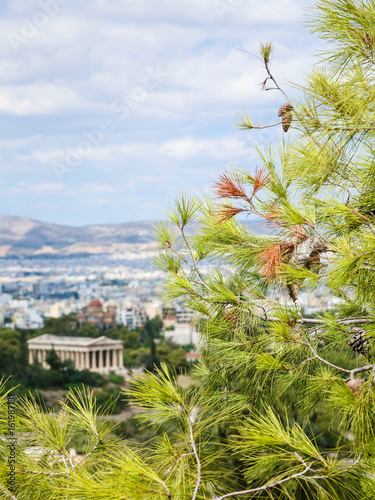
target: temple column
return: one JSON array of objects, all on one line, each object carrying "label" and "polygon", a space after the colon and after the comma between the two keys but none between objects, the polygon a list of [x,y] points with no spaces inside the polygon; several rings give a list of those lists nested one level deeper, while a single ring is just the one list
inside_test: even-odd
[{"label": "temple column", "polygon": [[99,369],[103,370],[103,350],[100,350],[99,353]]},{"label": "temple column", "polygon": [[123,362],[123,349],[120,349],[119,352],[119,367],[122,368],[124,367]]},{"label": "temple column", "polygon": [[117,369],[118,367],[118,360],[117,351],[118,350],[114,349],[112,351],[112,358],[113,362],[112,365],[114,369]]},{"label": "temple column", "polygon": [[29,352],[29,364],[32,364],[33,362],[33,350],[30,349]]}]

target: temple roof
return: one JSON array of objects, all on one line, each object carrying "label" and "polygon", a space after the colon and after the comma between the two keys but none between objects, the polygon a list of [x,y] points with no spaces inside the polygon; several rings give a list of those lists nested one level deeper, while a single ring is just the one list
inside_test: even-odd
[{"label": "temple roof", "polygon": [[33,347],[38,348],[38,345],[42,345],[49,344],[56,347],[60,346],[64,346],[68,345],[74,347],[87,347],[104,345],[110,347],[118,347],[122,346],[122,341],[110,339],[110,338],[103,336],[97,337],[99,338],[85,337],[61,336],[48,334],[44,334],[27,341],[29,347]]}]

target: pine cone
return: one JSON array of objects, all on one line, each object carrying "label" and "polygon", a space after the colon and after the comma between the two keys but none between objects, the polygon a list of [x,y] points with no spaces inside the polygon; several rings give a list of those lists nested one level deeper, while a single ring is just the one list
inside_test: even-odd
[{"label": "pine cone", "polygon": [[361,392],[363,383],[364,383],[363,380],[359,379],[355,379],[347,382],[347,387],[351,390],[354,395],[358,395]]},{"label": "pine cone", "polygon": [[[287,261],[288,262],[293,265],[301,266],[309,270],[313,268],[313,272],[319,272],[321,265],[320,254],[325,252],[327,248],[326,244],[317,236],[307,236],[299,243],[294,245],[293,251]],[[303,280],[287,284],[289,295],[295,302],[298,300],[298,292],[302,284]],[[284,118],[286,115],[283,116],[283,120]]]},{"label": "pine cone", "polygon": [[298,299],[298,295],[299,287],[297,283],[291,283],[286,285],[289,293],[289,295],[295,303]]},{"label": "pine cone", "polygon": [[282,116],[286,113],[290,113],[293,109],[293,108],[290,103],[285,103],[279,108],[278,115],[280,117]]},{"label": "pine cone", "polygon": [[354,332],[352,336],[348,341],[348,345],[352,348],[354,352],[367,356],[368,356],[369,352],[369,345],[368,341],[365,337],[364,334],[364,330],[363,330],[359,328],[354,328],[353,331]]},{"label": "pine cone", "polygon": [[283,114],[282,119],[282,127],[284,132],[287,132],[289,128],[292,121],[292,113],[288,112],[288,113]]}]

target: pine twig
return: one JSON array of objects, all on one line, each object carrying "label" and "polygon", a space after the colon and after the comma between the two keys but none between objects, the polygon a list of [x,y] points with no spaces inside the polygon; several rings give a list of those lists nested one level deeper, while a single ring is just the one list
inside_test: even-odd
[{"label": "pine twig", "polygon": [[97,436],[97,439],[95,443],[89,452],[78,461],[73,467],[74,470],[77,466],[78,466],[84,461],[91,455],[93,454],[100,442],[100,440]]},{"label": "pine twig", "polygon": [[278,486],[287,482],[293,479],[304,476],[311,468],[312,464],[306,465],[305,469],[301,472],[297,473],[277,482],[266,485],[260,487],[247,490],[239,491],[226,494],[220,497],[213,498],[216,500],[221,500],[238,495],[242,495],[254,493]]},{"label": "pine twig", "polygon": [[[336,323],[348,325],[353,324],[359,324],[370,323],[375,322],[375,320],[368,318],[357,318],[351,319],[349,318],[345,319],[346,318],[339,320]],[[326,324],[325,320],[321,320],[316,318],[308,318],[301,317],[301,318],[296,320],[295,323],[300,324],[304,324],[308,323],[313,324]],[[270,317],[269,316],[268,321],[274,321],[278,322],[282,321],[278,318],[274,317]]]},{"label": "pine twig", "polygon": [[263,129],[270,128],[281,125],[282,123],[281,121],[273,124],[261,126],[253,126],[252,129],[256,129],[258,130]]},{"label": "pine twig", "polygon": [[352,380],[354,379],[356,374],[368,371],[373,370],[375,369],[375,365],[368,365],[350,370],[343,368],[333,364],[319,356],[316,352],[312,345],[308,341],[305,337],[303,342],[296,342],[307,346],[311,351],[316,359],[320,360],[320,361],[329,366],[337,370],[350,374],[350,379]]},{"label": "pine twig", "polygon": [[187,416],[187,420],[189,429],[190,439],[190,443],[197,465],[197,482],[194,491],[193,495],[192,500],[196,500],[202,478],[201,477],[201,464],[198,453],[195,441],[194,440],[193,429],[192,427],[191,416],[189,413]]}]

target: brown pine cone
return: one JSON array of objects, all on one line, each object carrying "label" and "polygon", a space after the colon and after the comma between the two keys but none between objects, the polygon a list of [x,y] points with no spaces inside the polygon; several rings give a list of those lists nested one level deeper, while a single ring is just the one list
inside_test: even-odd
[{"label": "brown pine cone", "polygon": [[369,343],[365,335],[365,333],[363,329],[358,328],[354,328],[352,334],[352,335],[348,341],[348,345],[352,348],[354,352],[359,353],[357,354],[368,355],[369,353]]},{"label": "brown pine cone", "polygon": [[289,128],[292,121],[292,113],[290,112],[288,112],[282,115],[282,127],[284,132],[287,132]]},{"label": "brown pine cone", "polygon": [[278,114],[279,117],[283,116],[286,113],[290,113],[293,109],[292,105],[288,103],[284,103],[279,109]]},{"label": "brown pine cone", "polygon": [[363,380],[359,379],[354,379],[349,381],[348,381],[346,385],[352,391],[354,395],[358,395],[361,392],[363,383],[364,383]]},{"label": "brown pine cone", "polygon": [[299,287],[296,283],[290,283],[286,285],[289,293],[289,295],[295,303],[298,299],[298,295]]}]

